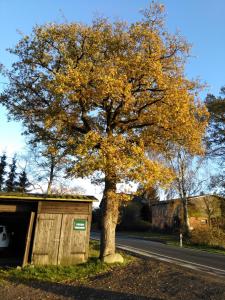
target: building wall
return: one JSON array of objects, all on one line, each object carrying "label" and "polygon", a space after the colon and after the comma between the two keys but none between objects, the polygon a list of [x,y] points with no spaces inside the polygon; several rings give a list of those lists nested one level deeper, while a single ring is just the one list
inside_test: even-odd
[{"label": "building wall", "polygon": [[[188,200],[188,208],[190,228],[193,229],[197,227],[201,227],[223,223],[223,219],[222,216],[224,215],[225,199],[223,198],[211,195],[204,195],[206,196],[190,197]],[[183,220],[183,208],[182,203],[180,199],[175,199],[177,200],[163,201],[152,205],[152,224],[153,228],[161,229],[174,228],[179,227],[179,224],[182,224]]]},{"label": "building wall", "polygon": [[182,217],[183,213],[182,204],[180,200],[170,200],[172,201],[163,202],[152,205],[152,224],[153,228],[164,229],[171,228],[175,226],[178,226],[179,221]]}]

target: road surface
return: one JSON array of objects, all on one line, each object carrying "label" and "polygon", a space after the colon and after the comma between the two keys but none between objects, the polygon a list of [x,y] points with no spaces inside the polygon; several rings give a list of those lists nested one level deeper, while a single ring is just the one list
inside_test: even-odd
[{"label": "road surface", "polygon": [[[164,261],[177,264],[186,267],[196,270],[202,271],[206,273],[217,275],[225,277],[225,255],[219,254],[215,254],[204,251],[186,248],[181,248],[164,244],[163,243],[140,239],[138,238],[134,238],[118,236],[116,239],[116,243],[118,248],[130,251],[131,252],[142,255],[142,256],[151,257]],[[98,239],[100,235],[96,234],[92,234],[92,237]]]}]

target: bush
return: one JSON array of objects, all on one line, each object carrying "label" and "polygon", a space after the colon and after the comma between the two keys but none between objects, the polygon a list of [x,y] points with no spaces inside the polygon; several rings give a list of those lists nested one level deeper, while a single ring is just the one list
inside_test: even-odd
[{"label": "bush", "polygon": [[92,219],[91,230],[100,230],[101,228],[101,209],[99,208],[94,208],[94,210],[92,212]]},{"label": "bush", "polygon": [[139,220],[135,222],[134,221],[133,228],[132,230],[137,231],[149,231],[151,228],[151,223],[143,220]]},{"label": "bush", "polygon": [[211,228],[209,227],[205,228],[194,229],[191,234],[191,240],[190,238],[191,243],[198,245],[204,245],[217,247],[224,248],[225,250],[225,231],[221,229],[214,227]]}]

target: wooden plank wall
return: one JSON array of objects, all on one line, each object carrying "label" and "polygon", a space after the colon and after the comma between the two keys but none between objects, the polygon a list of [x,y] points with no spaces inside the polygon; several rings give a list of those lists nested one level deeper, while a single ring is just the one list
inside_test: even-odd
[{"label": "wooden plank wall", "polygon": [[60,202],[42,201],[43,202],[39,202],[38,211],[38,213],[65,213],[71,214],[69,213],[84,214],[89,214],[90,212],[90,208],[91,203],[64,202]]},{"label": "wooden plank wall", "polygon": [[30,205],[20,204],[0,204],[0,212],[14,213],[17,212],[28,212],[32,210],[31,206]]},{"label": "wooden plank wall", "polygon": [[[84,262],[87,260],[88,256],[90,232],[92,207],[92,203],[87,203],[53,202],[48,201],[39,203],[36,229],[33,250],[32,260],[34,264],[45,265],[49,264],[58,265],[56,264],[65,265],[69,265]],[[74,230],[73,226],[75,218],[76,219],[86,220],[86,230]]]},{"label": "wooden plank wall", "polygon": [[38,214],[35,232],[34,244],[33,246],[32,261],[34,264],[41,265],[57,265],[58,252],[58,248],[60,237],[61,222],[62,218],[62,214],[47,214],[41,213],[43,214]]}]

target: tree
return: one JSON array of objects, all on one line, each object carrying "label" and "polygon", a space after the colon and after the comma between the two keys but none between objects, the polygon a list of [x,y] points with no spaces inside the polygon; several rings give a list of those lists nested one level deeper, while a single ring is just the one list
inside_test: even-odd
[{"label": "tree", "polygon": [[5,180],[4,177],[6,173],[6,168],[7,164],[6,160],[7,158],[5,153],[3,153],[2,157],[1,155],[0,164],[0,191],[4,190],[3,189],[4,184]]},{"label": "tree", "polygon": [[17,176],[16,169],[17,169],[16,162],[16,155],[14,155],[13,159],[12,157],[12,162],[9,166],[10,169],[8,175],[8,179],[6,181],[6,190],[7,192],[11,192],[16,191],[17,186],[16,177]]},{"label": "tree", "polygon": [[[47,183],[46,194],[52,194],[53,185],[55,184],[56,179],[60,177],[61,182],[62,180],[62,172],[65,168],[66,164],[65,154],[59,146],[59,142],[54,141],[50,142],[45,141],[41,143],[34,140],[35,139],[30,139],[28,144],[30,145],[31,150],[28,152],[27,157],[30,167],[30,173],[32,172],[33,177],[33,181],[37,183],[38,181],[43,186],[44,182],[46,185]],[[34,187],[38,185],[34,183]]]},{"label": "tree", "polygon": [[220,195],[225,196],[225,172],[223,167],[222,169],[220,164],[219,170],[217,174],[218,175],[212,175],[210,179],[210,181],[209,188],[213,190],[213,192],[217,194],[222,194]]},{"label": "tree", "polygon": [[140,189],[141,196],[148,205],[151,206],[152,203],[156,203],[156,202],[160,201],[159,193],[158,190],[157,186],[151,186],[147,188],[143,190],[144,189]]},{"label": "tree", "polygon": [[141,215],[143,220],[146,221],[152,222],[152,204],[156,203],[160,201],[159,192],[158,194],[158,189],[155,185],[144,190],[142,196],[145,202],[141,210]]},{"label": "tree", "polygon": [[203,201],[204,205],[204,210],[207,216],[208,222],[209,227],[211,227],[212,223],[212,218],[214,217],[216,220],[220,212],[220,205],[221,200],[216,199],[213,197],[204,197]]},{"label": "tree", "polygon": [[189,234],[189,228],[188,203],[188,197],[198,194],[202,191],[203,183],[207,180],[204,178],[200,179],[199,171],[203,164],[204,160],[203,156],[198,157],[194,156],[187,152],[187,150],[182,147],[175,146],[174,148],[169,150],[167,154],[167,159],[170,166],[173,170],[176,175],[167,192],[169,197],[173,194],[173,197],[177,196],[181,199],[183,207],[183,229],[185,234]]},{"label": "tree", "polygon": [[22,193],[27,193],[28,191],[28,189],[31,185],[27,177],[27,174],[25,169],[23,170],[19,173],[19,175],[17,187],[17,191],[21,192]]},{"label": "tree", "polygon": [[73,159],[67,173],[72,176],[93,176],[101,174],[105,184],[102,202],[102,227],[100,257],[104,262],[110,256],[115,254],[115,233],[121,196],[116,189],[117,184],[129,181],[139,182],[144,186],[151,186],[157,183],[166,184],[173,176],[170,169],[148,156],[148,152],[155,153],[163,151],[167,142],[181,144],[193,153],[200,151],[202,135],[206,124],[205,109],[196,98],[198,83],[185,78],[183,71],[184,64],[189,51],[189,45],[177,35],[173,36],[167,33],[163,24],[163,6],[153,3],[150,9],[143,12],[144,19],[128,26],[124,21],[111,23],[106,19],[95,19],[91,25],[74,23],[61,25],[53,24],[35,27],[31,35],[23,37],[14,49],[9,50],[19,58],[13,65],[10,71],[4,71],[9,79],[9,87],[1,94],[1,101],[15,119],[22,119],[28,134],[34,134],[37,139],[60,140],[62,145]]},{"label": "tree", "polygon": [[219,163],[219,171],[217,175],[212,176],[211,181],[210,187],[224,195],[225,195],[225,87],[222,87],[220,92],[221,96],[217,97],[209,93],[206,98],[206,105],[210,114],[210,120],[206,139],[209,147],[208,156],[214,159],[214,163],[216,158]]},{"label": "tree", "polygon": [[210,154],[214,156],[214,157],[218,157],[224,161],[225,161],[225,86],[221,88],[220,92],[221,96],[217,97],[211,94],[208,94],[206,98],[206,104],[207,108],[209,111],[210,115],[208,131],[208,137],[207,142],[209,143],[210,149]]},{"label": "tree", "polygon": [[142,205],[141,210],[141,218],[145,221],[152,222],[152,204],[156,203],[156,202],[160,201],[159,193],[158,192],[158,188],[155,186],[151,186],[147,188],[142,188],[144,187],[140,186],[137,191],[137,195],[134,197],[133,201],[140,203]]},{"label": "tree", "polygon": [[52,192],[53,194],[66,195],[84,195],[86,191],[83,187],[78,185],[72,186],[66,182],[61,182],[61,183],[52,187]]}]

